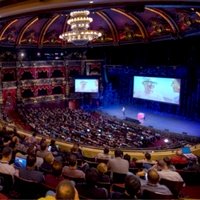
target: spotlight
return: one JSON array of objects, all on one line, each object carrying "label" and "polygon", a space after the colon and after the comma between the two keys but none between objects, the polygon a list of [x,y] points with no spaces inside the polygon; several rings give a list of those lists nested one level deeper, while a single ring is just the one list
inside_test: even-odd
[{"label": "spotlight", "polygon": [[20,55],[21,58],[24,58],[25,57],[25,53],[23,52],[21,52]]},{"label": "spotlight", "polygon": [[164,142],[167,143],[169,142],[169,139],[166,138],[165,140],[164,138]]}]

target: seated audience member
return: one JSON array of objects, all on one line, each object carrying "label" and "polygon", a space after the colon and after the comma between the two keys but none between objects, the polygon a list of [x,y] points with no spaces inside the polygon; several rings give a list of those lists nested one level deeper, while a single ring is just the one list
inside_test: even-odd
[{"label": "seated audience member", "polygon": [[46,143],[46,138],[42,137],[39,142],[38,141],[39,146],[44,143]]},{"label": "seated audience member", "polygon": [[186,165],[185,166],[188,164],[188,160],[183,154],[181,149],[176,151],[176,155],[172,156],[171,159],[171,163],[176,166],[177,165],[184,165],[182,166]]},{"label": "seated audience member", "polygon": [[152,166],[152,165],[156,164],[156,161],[153,161],[151,158],[151,154],[147,152],[146,152],[144,156],[146,157],[142,160],[138,160],[137,162],[139,163],[143,163],[143,168],[147,169],[147,170],[151,168]]},{"label": "seated audience member", "polygon": [[72,154],[76,155],[77,159],[82,159],[83,157],[82,150],[80,148],[78,143],[74,143],[72,148],[71,149],[71,154]]},{"label": "seated audience member", "polygon": [[103,153],[98,153],[97,155],[97,159],[103,159],[107,160],[111,158],[111,155],[109,155],[109,148],[107,147],[105,147],[103,151]]},{"label": "seated audience member", "polygon": [[45,177],[45,182],[44,180],[45,185],[49,186],[51,188],[56,188],[60,181],[61,182],[64,178],[62,176],[62,163],[58,161],[55,160],[52,166],[52,174],[46,174]]},{"label": "seated audience member", "polygon": [[113,172],[117,173],[126,174],[129,172],[129,165],[128,161],[122,158],[123,154],[123,153],[120,149],[116,149],[115,152],[115,158],[109,160],[107,166],[108,166],[108,170],[109,168],[113,174]]},{"label": "seated audience member", "polygon": [[16,128],[14,128],[13,133],[11,135],[10,144],[9,145],[12,149],[16,149],[16,147],[19,143],[20,141],[19,134],[18,136]]},{"label": "seated audience member", "polygon": [[40,144],[40,150],[37,151],[37,156],[43,158],[44,160],[44,158],[49,152],[47,148],[48,146],[46,142],[44,142]]},{"label": "seated audience member", "polygon": [[31,145],[35,144],[33,145],[37,144],[37,142],[36,135],[38,135],[34,132],[31,137],[26,137],[25,142],[27,145],[31,144]]},{"label": "seated audience member", "polygon": [[136,168],[137,166],[136,161],[137,163],[137,158],[132,158],[132,160],[130,162],[130,168]]},{"label": "seated audience member", "polygon": [[124,157],[124,159],[128,161],[129,162],[129,166],[130,164],[131,158],[129,154],[125,154]]},{"label": "seated audience member", "polygon": [[2,158],[0,162],[0,173],[7,174],[9,174],[13,176],[16,175],[18,175],[18,170],[16,170],[12,164],[9,164],[10,160],[11,162],[12,154],[12,149],[9,147],[4,147],[2,153]]},{"label": "seated audience member", "polygon": [[117,192],[113,192],[112,195],[112,199],[137,199],[140,195],[141,184],[139,178],[137,176],[133,175],[127,175],[125,179],[125,192],[123,193]]},{"label": "seated audience member", "polygon": [[159,160],[158,162],[158,166],[161,170],[162,171],[158,171],[158,173],[160,177],[160,179],[165,179],[169,180],[174,181],[184,182],[182,178],[178,172],[170,170],[167,165],[166,162],[162,161],[164,160]]},{"label": "seated audience member", "polygon": [[52,166],[54,161],[54,157],[50,151],[44,158],[44,161],[40,167],[40,171],[42,171],[46,173],[51,173],[52,171]]},{"label": "seated audience member", "polygon": [[83,159],[79,160],[80,162],[78,168],[79,169],[85,173],[89,168],[89,164]]},{"label": "seated audience member", "polygon": [[108,191],[104,188],[99,188],[97,185],[97,184],[99,180],[99,176],[98,172],[95,168],[91,168],[89,169],[88,169],[85,176],[86,182],[86,184],[77,185],[77,189],[80,195],[86,198],[93,199],[107,199],[108,197]]},{"label": "seated audience member", "polygon": [[53,138],[50,142],[49,148],[48,146],[50,153],[51,151],[54,156],[58,156],[59,154],[59,150],[56,144],[56,142]]},{"label": "seated audience member", "polygon": [[200,172],[200,165],[197,160],[189,160],[188,166],[183,169],[184,170]]},{"label": "seated audience member", "polygon": [[44,181],[44,177],[42,172],[38,171],[35,170],[36,162],[36,156],[34,155],[28,155],[27,158],[27,165],[25,169],[21,168],[19,170],[19,177],[20,177],[27,180],[36,182],[40,183]]},{"label": "seated audience member", "polygon": [[110,177],[109,176],[105,174],[108,170],[107,165],[104,163],[99,163],[97,167],[97,170],[99,174],[99,182],[106,182],[110,183]]},{"label": "seated audience member", "polygon": [[176,167],[172,164],[171,163],[171,159],[167,156],[163,158],[164,161],[167,165],[170,170],[175,171],[176,171]]},{"label": "seated audience member", "polygon": [[73,184],[72,183],[72,182],[65,180],[61,182],[60,182],[56,190],[56,200],[77,200],[79,199],[77,190],[75,188]]},{"label": "seated audience member", "polygon": [[[25,158],[26,159],[28,155],[35,155],[36,153],[36,146],[34,145],[30,145],[28,149],[27,150],[25,155],[19,152],[18,153],[17,152],[15,156],[22,158]],[[43,162],[43,158],[37,157],[36,158],[36,167],[39,169]]]},{"label": "seated audience member", "polygon": [[147,181],[142,181],[141,192],[143,193],[144,190],[146,190],[157,193],[165,195],[172,195],[171,191],[164,185],[159,184],[160,177],[159,176],[158,172],[154,169],[150,169],[148,172],[147,177]]},{"label": "seated audience member", "polygon": [[68,161],[69,166],[67,166],[63,167],[63,171],[62,172],[63,176],[69,177],[72,178],[85,178],[85,173],[82,171],[78,169],[77,168],[77,159],[76,155],[72,154],[71,154],[69,158],[69,163]]},{"label": "seated audience member", "polygon": [[38,200],[79,200],[79,196],[77,191],[73,184],[70,181],[64,180],[62,181],[58,184],[58,185],[56,189],[56,193],[52,192],[50,194],[48,193],[47,192],[47,196],[43,198],[39,198]]}]

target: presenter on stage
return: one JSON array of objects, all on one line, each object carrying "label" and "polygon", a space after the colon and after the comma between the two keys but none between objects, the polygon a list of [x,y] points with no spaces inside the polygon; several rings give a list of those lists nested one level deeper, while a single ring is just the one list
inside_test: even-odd
[{"label": "presenter on stage", "polygon": [[123,117],[125,117],[125,110],[126,110],[124,106],[123,105],[122,110]]}]

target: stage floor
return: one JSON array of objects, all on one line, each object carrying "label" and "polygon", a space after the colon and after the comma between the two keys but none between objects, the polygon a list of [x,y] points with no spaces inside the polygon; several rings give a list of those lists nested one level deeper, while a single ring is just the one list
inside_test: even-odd
[{"label": "stage floor", "polygon": [[[196,121],[193,121],[180,116],[164,113],[156,112],[158,111],[146,110],[145,108],[130,106],[125,106],[126,110],[125,113],[125,117],[131,118],[133,119],[137,119],[137,114],[140,112],[145,113],[145,120],[143,121],[143,125],[146,126],[151,126],[157,129],[162,130],[168,130],[174,132],[183,134],[181,133],[185,132],[188,135],[196,136],[200,137],[200,122]],[[123,105],[117,105],[113,106],[101,107],[99,110],[108,114],[116,117],[122,119],[124,118],[122,111],[122,109]]]}]

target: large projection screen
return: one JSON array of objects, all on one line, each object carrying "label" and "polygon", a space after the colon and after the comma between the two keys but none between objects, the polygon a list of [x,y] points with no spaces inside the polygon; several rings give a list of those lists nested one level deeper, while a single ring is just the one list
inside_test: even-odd
[{"label": "large projection screen", "polygon": [[162,102],[175,104],[179,105],[180,101],[180,95],[181,81],[180,79],[172,78],[151,77],[139,76],[134,76],[133,79],[133,97],[136,98],[144,99],[149,100]]},{"label": "large projection screen", "polygon": [[75,79],[75,92],[84,93],[98,93],[99,91],[99,80],[95,78],[96,79],[82,78],[80,79]]}]

